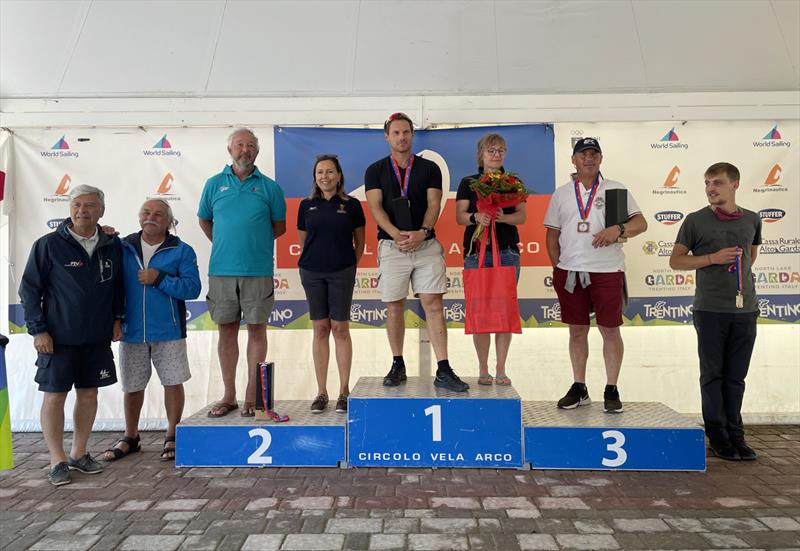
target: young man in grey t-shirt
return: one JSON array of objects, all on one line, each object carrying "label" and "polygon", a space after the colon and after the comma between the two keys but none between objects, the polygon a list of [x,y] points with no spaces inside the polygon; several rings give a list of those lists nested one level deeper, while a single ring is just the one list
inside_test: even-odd
[{"label": "young man in grey t-shirt", "polygon": [[680,229],[670,259],[670,267],[679,270],[696,270],[696,289],[693,307],[693,319],[698,338],[702,411],[706,433],[711,449],[718,457],[729,460],[756,460],[757,454],[745,442],[741,411],[747,373],[755,341],[758,308],[752,269],[761,241],[761,219],[756,213],[737,206],[735,196],[740,177],[738,169],[730,163],[720,162],[709,167],[705,174],[705,191],[710,205],[687,216]]}]

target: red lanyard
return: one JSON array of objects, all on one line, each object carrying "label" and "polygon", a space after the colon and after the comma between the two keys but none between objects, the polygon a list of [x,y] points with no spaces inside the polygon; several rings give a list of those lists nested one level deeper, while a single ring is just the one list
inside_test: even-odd
[{"label": "red lanyard", "polygon": [[400,172],[398,164],[392,156],[390,156],[390,160],[397,179],[400,185],[401,189],[401,196],[407,196],[407,190],[410,180],[410,176],[413,163],[414,155],[412,154],[409,158],[408,166],[405,173],[405,177],[401,178]]}]

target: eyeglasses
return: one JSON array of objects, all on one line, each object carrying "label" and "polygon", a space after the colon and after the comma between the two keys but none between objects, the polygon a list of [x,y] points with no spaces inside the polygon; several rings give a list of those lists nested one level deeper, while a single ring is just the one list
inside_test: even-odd
[{"label": "eyeglasses", "polygon": [[489,148],[484,151],[491,156],[498,155],[504,155],[508,152],[506,148]]}]

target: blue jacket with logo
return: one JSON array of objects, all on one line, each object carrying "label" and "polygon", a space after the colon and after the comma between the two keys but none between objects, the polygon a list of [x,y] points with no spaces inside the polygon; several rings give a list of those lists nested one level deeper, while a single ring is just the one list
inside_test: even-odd
[{"label": "blue jacket with logo", "polygon": [[197,298],[200,293],[201,285],[196,255],[192,247],[182,241],[176,236],[167,233],[165,240],[158,248],[149,261],[148,268],[158,270],[160,273],[152,285],[143,285],[138,280],[138,272],[144,268],[141,244],[141,231],[126,237],[122,242],[125,292],[125,321],[123,325],[123,341],[139,343],[182,339],[186,337],[186,310],[185,301]]},{"label": "blue jacket with logo", "polygon": [[122,247],[118,237],[105,235],[98,226],[98,243],[90,258],[83,246],[74,239],[68,230],[72,223],[68,218],[55,231],[40,238],[33,244],[19,288],[28,333],[32,335],[48,332],[56,345],[76,345],[111,342],[114,319],[122,319],[124,312],[124,293],[122,283]]}]

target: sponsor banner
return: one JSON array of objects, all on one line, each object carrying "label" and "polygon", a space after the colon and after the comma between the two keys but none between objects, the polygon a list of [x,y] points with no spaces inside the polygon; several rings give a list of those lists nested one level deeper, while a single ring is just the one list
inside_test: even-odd
[{"label": "sponsor banner", "polygon": [[10,410],[9,395],[6,371],[5,352],[5,346],[0,344],[0,471],[13,469],[14,465],[13,458]]}]

